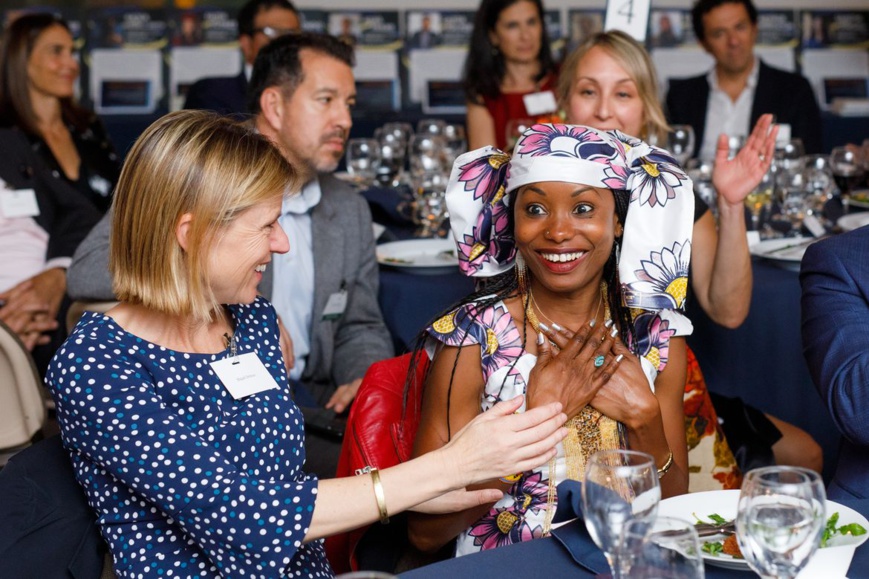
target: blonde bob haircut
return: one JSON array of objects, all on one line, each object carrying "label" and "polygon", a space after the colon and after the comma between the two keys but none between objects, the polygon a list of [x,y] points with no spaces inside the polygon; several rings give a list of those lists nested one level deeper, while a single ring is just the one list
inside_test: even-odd
[{"label": "blonde bob haircut", "polygon": [[614,30],[595,34],[574,50],[565,60],[561,68],[557,89],[559,106],[566,111],[577,80],[578,66],[584,56],[594,47],[600,47],[623,67],[636,86],[643,105],[644,115],[644,123],[642,134],[633,136],[646,140],[655,136],[658,144],[665,143],[670,128],[666,120],[658,94],[658,85],[654,66],[648,54],[642,46],[630,36],[621,31]]},{"label": "blonde bob haircut", "polygon": [[[149,127],[135,142],[123,166],[114,196],[109,266],[112,275],[114,292],[118,299],[171,315],[190,316],[199,321],[210,321],[220,308],[209,284],[209,250],[225,231],[226,226],[242,212],[262,202],[281,197],[286,188],[296,192],[301,184],[297,172],[265,137],[230,119],[205,111],[184,110],[164,116]],[[192,216],[184,250],[176,237],[176,228],[185,213]]]}]

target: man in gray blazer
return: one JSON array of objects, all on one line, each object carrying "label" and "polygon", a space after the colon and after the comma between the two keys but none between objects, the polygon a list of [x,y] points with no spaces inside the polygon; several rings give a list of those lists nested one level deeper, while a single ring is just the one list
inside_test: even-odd
[{"label": "man in gray blazer", "polygon": [[[351,125],[350,109],[355,101],[352,49],[331,36],[301,33],[278,38],[261,50],[254,64],[250,85],[250,99],[256,129],[269,138],[305,177],[306,183],[300,194],[286,197],[280,222],[290,240],[290,253],[274,256],[260,286],[261,293],[273,302],[292,339],[294,362],[290,375],[296,386],[296,400],[306,413],[306,471],[323,476],[334,476],[341,441],[327,431],[341,425],[319,420],[329,417],[325,410],[340,413],[348,408],[370,363],[392,356],[392,343],[377,302],[378,272],[370,211],[363,197],[330,174],[338,166]],[[109,223],[104,219],[81,246],[70,269],[69,292],[76,299],[111,299],[110,283],[93,283],[101,278],[108,282],[107,261]]]}]

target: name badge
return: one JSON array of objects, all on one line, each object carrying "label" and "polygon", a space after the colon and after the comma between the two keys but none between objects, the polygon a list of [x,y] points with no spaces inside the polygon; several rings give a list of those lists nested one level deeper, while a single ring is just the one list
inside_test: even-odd
[{"label": "name badge", "polygon": [[40,213],[39,207],[36,199],[35,190],[31,189],[9,190],[0,190],[0,210],[5,218],[37,217]]},{"label": "name badge", "polygon": [[528,94],[523,96],[524,105],[528,114],[532,116],[536,116],[554,112],[557,110],[557,103],[553,92],[549,90]]},{"label": "name badge", "polygon": [[232,396],[237,400],[265,391],[279,388],[277,383],[254,352],[244,354],[223,359],[211,363],[212,369]]},{"label": "name badge", "polygon": [[322,316],[322,320],[334,320],[340,318],[343,314],[346,308],[347,302],[347,290],[341,290],[332,294],[331,294],[325,306]]}]

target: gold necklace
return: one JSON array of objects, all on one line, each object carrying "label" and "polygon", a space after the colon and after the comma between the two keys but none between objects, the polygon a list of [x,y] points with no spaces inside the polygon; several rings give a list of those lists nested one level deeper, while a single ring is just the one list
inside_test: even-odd
[{"label": "gold necklace", "polygon": [[[553,325],[561,326],[555,322],[544,313],[534,298],[531,288],[529,287],[527,292],[528,298],[525,309],[526,318],[527,318],[535,332],[540,333],[540,322],[535,312],[535,308],[540,312],[541,316]],[[605,310],[605,319],[610,319],[610,312],[609,305],[606,301],[606,297],[607,287],[606,283],[602,281],[600,285],[600,293],[598,305],[594,315],[591,319],[596,321],[602,304],[607,303]]]},{"label": "gold necklace", "polygon": [[[566,467],[565,479],[582,481],[586,463],[589,457],[598,450],[619,448],[618,424],[587,404],[576,416],[569,419],[565,425],[568,430],[568,435],[562,442],[564,450]],[[550,534],[557,496],[556,485],[556,458],[552,457],[548,464],[547,507],[543,527],[544,537]],[[544,313],[535,302],[529,287],[525,313],[534,330],[539,333],[539,321],[534,311],[535,306],[548,321],[552,322]],[[607,286],[605,282],[600,283],[600,300],[593,319],[597,319],[601,304],[606,302],[605,319],[610,320],[610,308],[606,300]]]}]

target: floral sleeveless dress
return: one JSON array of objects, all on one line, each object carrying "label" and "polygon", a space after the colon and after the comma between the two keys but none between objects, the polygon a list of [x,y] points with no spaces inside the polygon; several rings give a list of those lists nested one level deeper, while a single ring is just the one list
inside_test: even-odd
[{"label": "floral sleeveless dress", "polygon": [[[536,363],[537,357],[524,350],[522,331],[516,324],[502,300],[481,310],[474,304],[467,304],[439,319],[428,330],[429,338],[425,349],[432,360],[440,346],[479,345],[485,387],[480,401],[482,411],[486,411],[499,402],[525,393],[530,372]],[[556,506],[554,496],[549,506],[550,463],[509,478],[515,481],[505,495],[487,513],[457,537],[456,556],[537,538],[543,537],[547,510]],[[683,315],[663,311],[657,321],[651,347],[641,362],[652,389],[658,372],[666,364],[669,338],[690,333],[691,325]],[[563,444],[558,444],[555,461],[555,485],[567,478],[567,464]],[[536,336],[528,335],[527,340],[536,340]]]}]

